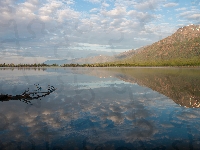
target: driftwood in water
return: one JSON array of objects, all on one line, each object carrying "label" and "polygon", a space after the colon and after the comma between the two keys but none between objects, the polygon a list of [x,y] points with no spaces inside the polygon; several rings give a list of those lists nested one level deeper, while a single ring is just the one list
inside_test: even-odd
[{"label": "driftwood in water", "polygon": [[1,94],[0,97],[0,101],[4,102],[3,101],[15,100],[19,100],[24,102],[28,104],[28,103],[32,103],[29,101],[36,99],[41,99],[39,98],[44,97],[48,95],[57,89],[53,87],[55,86],[52,86],[48,85],[48,87],[47,91],[41,91],[42,88],[38,86],[40,85],[38,83],[36,86],[37,88],[38,89],[32,92],[29,91],[29,89],[24,92],[20,95],[15,95]]}]

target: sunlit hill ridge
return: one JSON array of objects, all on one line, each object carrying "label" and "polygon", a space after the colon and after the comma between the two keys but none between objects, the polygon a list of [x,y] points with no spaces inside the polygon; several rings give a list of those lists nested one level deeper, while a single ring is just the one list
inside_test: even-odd
[{"label": "sunlit hill ridge", "polygon": [[[175,33],[161,40],[150,45],[144,46],[138,49],[134,50],[134,49],[110,56],[99,54],[84,58],[78,58],[67,60],[69,59],[59,60],[48,60],[41,64],[32,64],[31,66],[38,67],[41,66],[58,66],[60,65],[64,67],[112,67],[119,66],[117,67],[124,66],[200,66],[200,25],[194,25],[192,24],[187,26],[179,28]],[[30,66],[29,64],[20,64],[16,65],[12,64],[7,64],[3,63],[5,64],[0,64],[1,67],[11,66],[12,67],[23,67]]]},{"label": "sunlit hill ridge", "polygon": [[187,26],[179,28],[175,33],[161,40],[150,45],[139,48],[140,49],[126,51],[116,55],[112,56],[106,56],[102,55],[80,59],[77,62],[80,64],[95,64],[90,66],[104,66],[102,67],[111,66],[186,66],[194,66],[192,65],[199,66],[200,64],[200,25],[194,25],[192,24]]},{"label": "sunlit hill ridge", "polygon": [[168,37],[150,45],[143,48],[129,58],[126,58],[120,61],[114,63],[121,63],[123,64],[128,63],[138,65],[163,65],[161,66],[170,65],[199,65],[200,63],[200,25],[189,25],[178,29],[175,33]]}]

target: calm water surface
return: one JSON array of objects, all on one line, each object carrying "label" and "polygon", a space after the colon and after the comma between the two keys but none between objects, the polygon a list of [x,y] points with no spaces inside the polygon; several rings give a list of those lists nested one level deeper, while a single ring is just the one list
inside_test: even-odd
[{"label": "calm water surface", "polygon": [[[26,91],[26,93],[32,93],[32,98],[12,99],[2,100],[0,103],[0,149],[44,149],[48,150],[65,149],[91,149],[95,150],[106,149],[112,150],[139,149],[199,149],[200,143],[200,69],[180,68],[57,68],[35,69],[22,69],[0,68],[0,90],[1,94],[13,96],[22,95]],[[48,93],[50,86],[57,90]],[[44,95],[45,92],[49,94]]]}]

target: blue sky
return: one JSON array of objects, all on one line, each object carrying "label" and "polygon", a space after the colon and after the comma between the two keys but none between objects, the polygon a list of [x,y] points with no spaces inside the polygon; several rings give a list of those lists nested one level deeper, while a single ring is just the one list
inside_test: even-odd
[{"label": "blue sky", "polygon": [[113,55],[116,53],[139,48],[139,47],[151,44],[174,33],[180,27],[190,24],[200,24],[200,2],[197,0],[186,1],[172,0],[166,1],[168,0],[6,0],[0,2],[0,8],[1,12],[0,17],[0,63],[4,62],[8,63],[12,62],[17,63],[34,63],[34,62],[38,63],[50,59],[67,59],[88,56],[92,53],[99,53]]}]

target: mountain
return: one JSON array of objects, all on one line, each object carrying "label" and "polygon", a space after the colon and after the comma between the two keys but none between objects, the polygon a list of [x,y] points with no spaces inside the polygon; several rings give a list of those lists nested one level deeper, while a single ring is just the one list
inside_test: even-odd
[{"label": "mountain", "polygon": [[82,61],[90,63],[105,63],[105,66],[114,66],[112,65],[107,65],[110,64],[126,64],[134,66],[174,66],[195,65],[200,65],[200,25],[194,25],[192,24],[187,26],[179,28],[175,33],[159,41],[152,44],[153,45],[148,45],[135,50],[131,49],[133,50],[126,51],[116,55],[107,57],[105,56],[101,56],[91,57],[84,59],[82,59]]},{"label": "mountain", "polygon": [[50,65],[51,64],[56,64],[60,65],[67,64],[89,64],[98,63],[102,63],[114,61],[118,60],[116,59],[112,56],[100,55],[98,56],[92,56],[84,58],[78,58],[67,60],[69,59],[59,60],[48,60],[43,63]]},{"label": "mountain", "polygon": [[99,55],[100,56],[95,56],[83,58],[78,59],[76,62],[79,64],[88,64],[99,63],[103,63],[108,62],[115,61],[115,58],[113,56]]},{"label": "mountain", "polygon": [[118,61],[129,58],[135,54],[140,50],[142,49],[134,50],[133,49],[128,51],[127,51],[117,54],[113,56],[100,55],[91,57],[81,58],[76,61],[77,63],[81,64],[85,63],[86,64],[101,63],[109,62]]},{"label": "mountain", "polygon": [[[76,57],[72,59],[51,59],[44,62],[42,63],[50,65],[53,64],[63,65],[64,64],[71,64],[71,63],[75,64],[79,63],[77,64],[94,63],[102,63],[110,61],[115,61],[113,55],[112,57],[113,53],[111,52],[102,51],[88,50],[79,50],[75,51],[70,51],[69,55],[70,54],[71,54],[70,56]],[[78,52],[79,54],[79,55],[77,54]],[[66,56],[67,58],[67,55]]]},{"label": "mountain", "polygon": [[132,58],[126,58],[121,61],[117,62],[118,63],[129,63],[139,65],[191,65],[196,65],[196,64],[200,65],[200,25],[193,25],[193,24],[178,29],[175,33],[170,36],[169,36],[164,39],[154,43],[139,50],[135,54],[130,57]]},{"label": "mountain", "polygon": [[57,60],[48,60],[43,63],[50,65],[51,64],[56,64],[60,65],[67,64],[86,64],[103,63],[108,62],[119,61],[123,59],[128,58],[135,54],[136,52],[136,50],[129,50],[113,56],[102,55],[102,54],[91,56],[83,58],[78,58],[67,60],[69,59]]},{"label": "mountain", "polygon": [[94,55],[83,58],[78,58],[70,60],[53,60],[44,62],[44,63],[51,64],[55,63],[60,65],[65,64],[72,64],[70,63],[79,64],[93,64],[97,63],[114,64],[126,64],[134,66],[164,66],[193,65],[200,65],[200,25],[194,25],[192,24],[187,26],[179,28],[175,33],[161,40],[150,45],[139,48],[140,49],[126,51],[113,56],[110,56],[99,54]]}]

